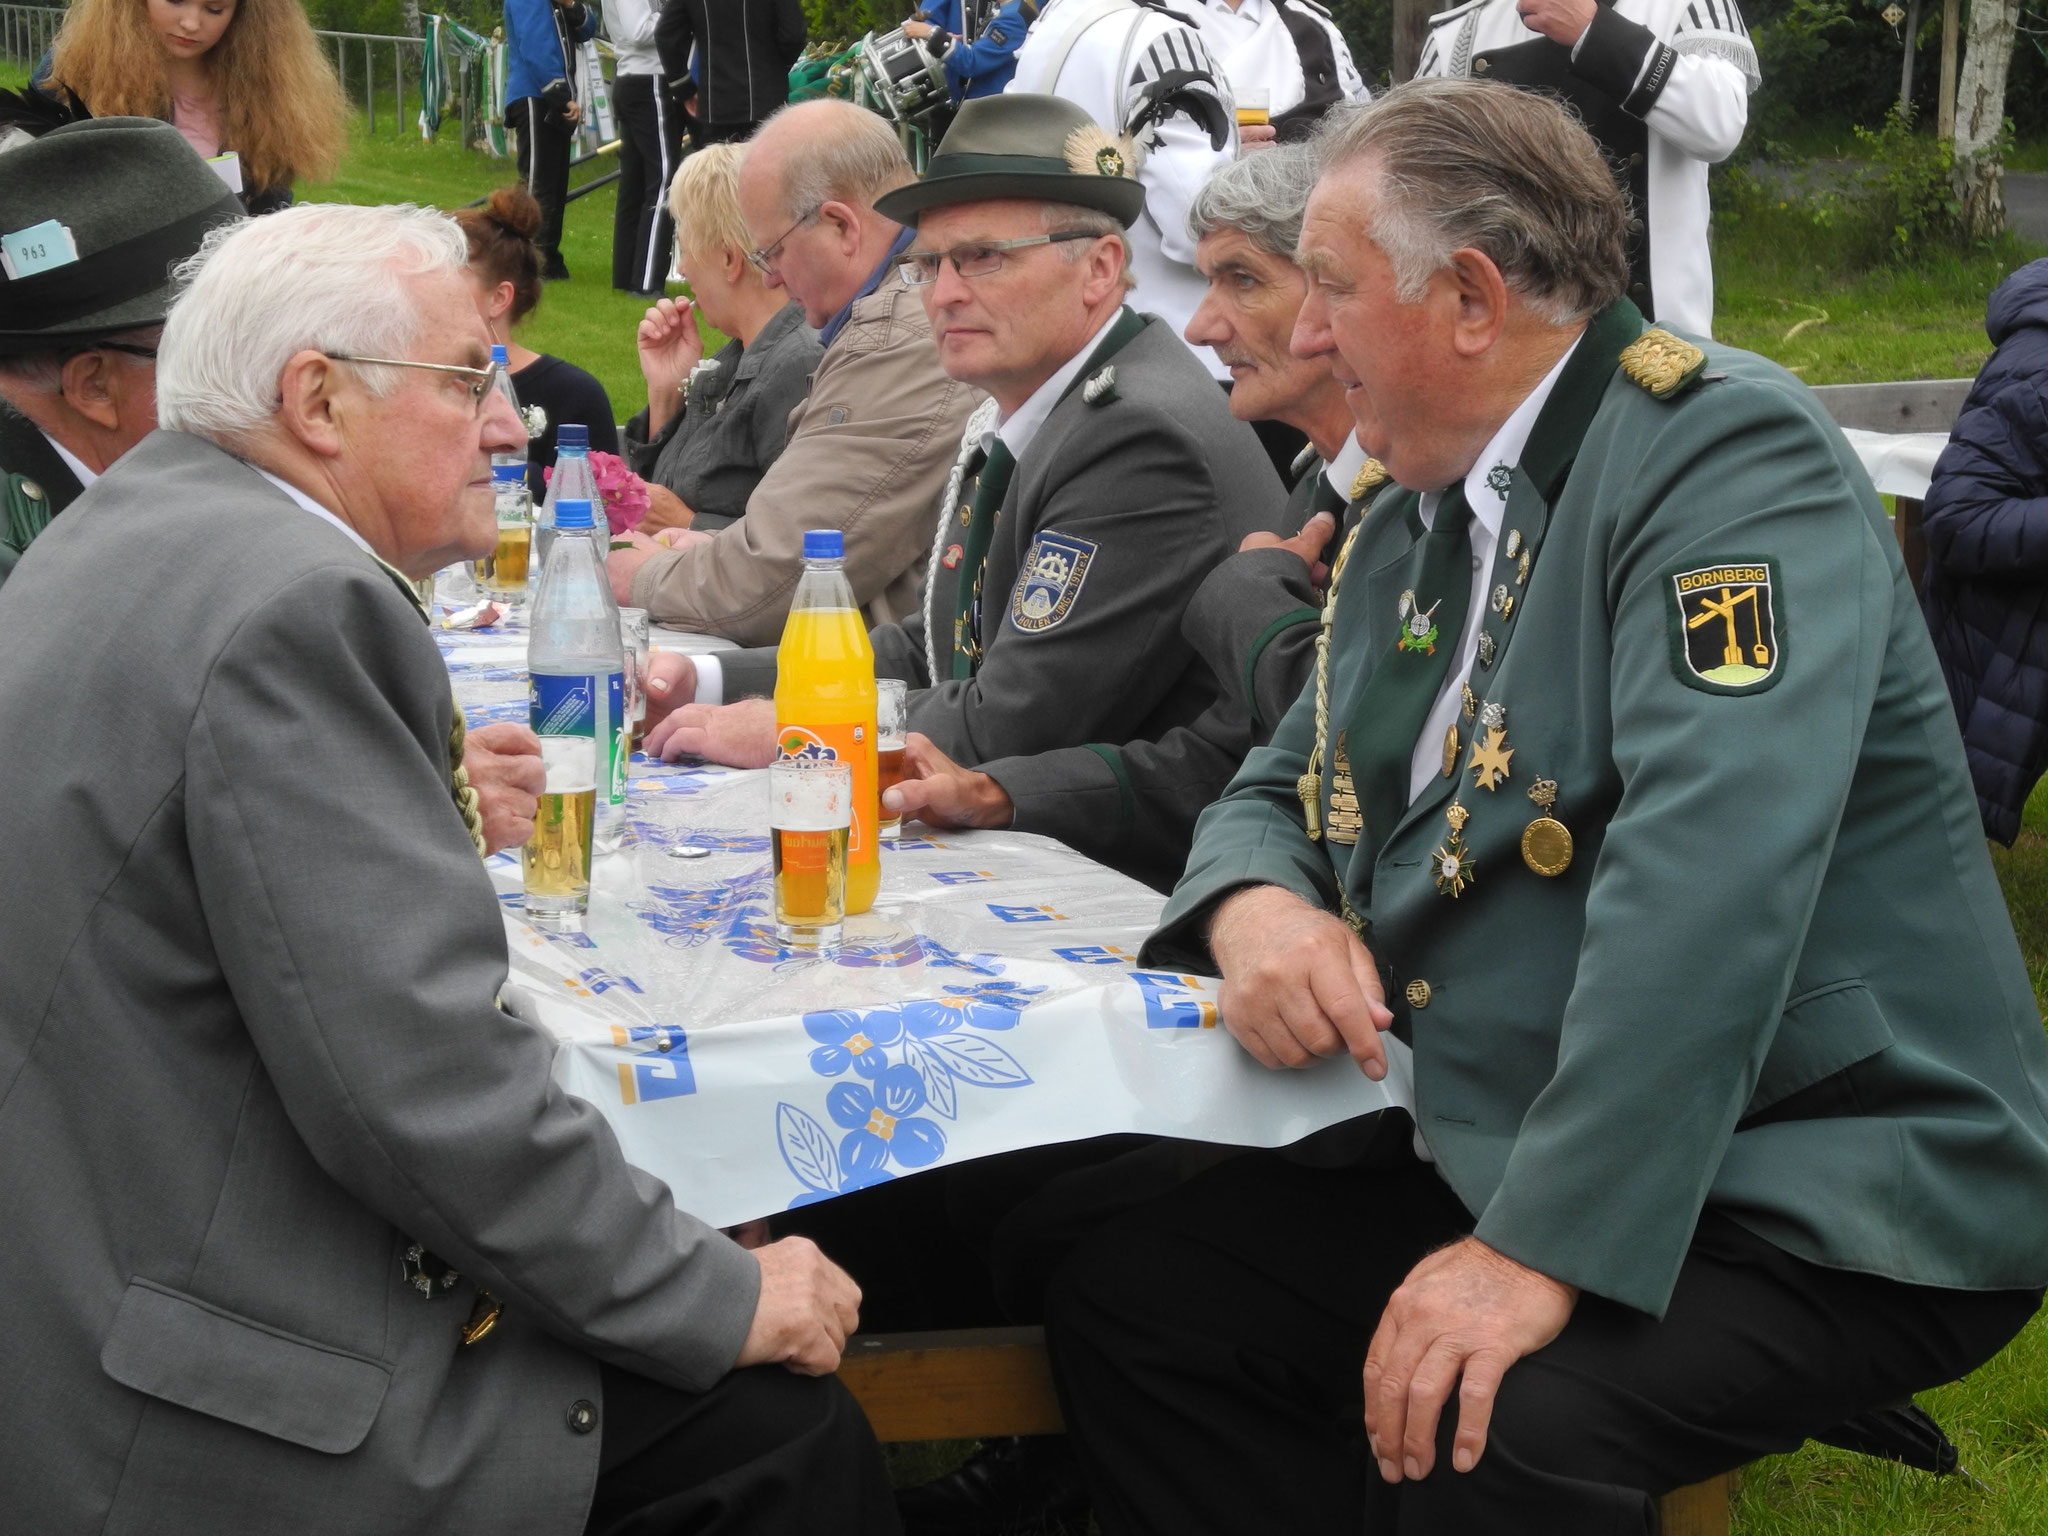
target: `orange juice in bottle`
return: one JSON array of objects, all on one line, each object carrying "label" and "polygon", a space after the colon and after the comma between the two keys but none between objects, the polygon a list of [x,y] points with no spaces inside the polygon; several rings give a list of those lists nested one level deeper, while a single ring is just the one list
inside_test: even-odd
[{"label": "orange juice in bottle", "polygon": [[775,693],[778,751],[783,758],[820,757],[849,762],[853,780],[853,806],[848,838],[845,910],[850,915],[868,911],[879,887],[878,810],[875,743],[876,701],[873,654],[864,622],[843,572],[843,536],[838,530],[810,530],[804,540],[805,572],[797,587],[778,649],[778,680]]}]

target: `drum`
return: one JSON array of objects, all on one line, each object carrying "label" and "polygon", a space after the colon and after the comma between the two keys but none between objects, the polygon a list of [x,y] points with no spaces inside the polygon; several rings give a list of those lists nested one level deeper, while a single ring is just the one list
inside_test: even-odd
[{"label": "drum", "polygon": [[942,65],[900,28],[884,34],[868,34],[857,49],[857,67],[861,94],[874,109],[902,124],[920,123],[949,104],[949,92]]}]

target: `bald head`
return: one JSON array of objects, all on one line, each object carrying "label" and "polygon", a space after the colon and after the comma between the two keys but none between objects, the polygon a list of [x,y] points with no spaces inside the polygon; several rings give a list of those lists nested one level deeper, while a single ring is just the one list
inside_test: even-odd
[{"label": "bald head", "polygon": [[791,105],[772,114],[747,144],[744,176],[749,182],[759,177],[765,188],[772,187],[782,203],[781,212],[792,219],[832,199],[869,209],[876,198],[915,179],[914,171],[896,135],[882,117],[841,100],[824,99]]},{"label": "bald head", "polygon": [[878,116],[841,101],[821,100],[789,106],[772,115],[748,142],[740,172],[738,202],[755,249],[767,262],[765,281],[770,288],[781,287],[804,308],[808,324],[820,328],[856,296],[886,256],[902,228],[875,211],[874,199],[916,178],[894,131]]}]

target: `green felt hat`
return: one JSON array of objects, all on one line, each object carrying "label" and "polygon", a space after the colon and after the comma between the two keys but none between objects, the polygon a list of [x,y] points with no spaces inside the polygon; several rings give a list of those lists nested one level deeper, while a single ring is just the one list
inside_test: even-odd
[{"label": "green felt hat", "polygon": [[926,209],[972,201],[1018,198],[1078,204],[1105,212],[1128,227],[1144,209],[1144,189],[1136,178],[1138,155],[1130,140],[1109,133],[1078,105],[1055,96],[1027,93],[1007,93],[966,101],[932,158],[923,179],[879,197],[874,207],[885,217],[913,227]]},{"label": "green felt hat", "polygon": [[0,357],[75,345],[165,320],[173,292],[171,268],[194,254],[212,227],[245,216],[240,201],[171,124],[148,118],[108,117],[69,123],[0,155],[0,237],[13,237],[22,250],[36,249],[37,269],[12,277],[0,266]]}]

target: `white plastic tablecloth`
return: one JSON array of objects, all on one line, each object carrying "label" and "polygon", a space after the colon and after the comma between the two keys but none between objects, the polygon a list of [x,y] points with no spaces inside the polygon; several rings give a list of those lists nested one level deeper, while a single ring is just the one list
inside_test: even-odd
[{"label": "white plastic tablecloth", "polygon": [[[914,825],[883,854],[881,894],[872,912],[849,919],[837,961],[821,961],[777,945],[773,932],[764,774],[634,760],[626,847],[597,860],[586,933],[550,936],[523,923],[517,853],[488,861],[504,907],[512,970],[505,1003],[558,1038],[557,1080],[606,1115],[630,1160],[668,1182],[681,1208],[724,1226],[948,1162],[1111,1132],[1142,1132],[1245,1145],[1280,1146],[1343,1119],[1412,1099],[1407,1054],[1390,1036],[1390,1077],[1374,1085],[1343,1057],[1297,1073],[1262,1069],[1217,1026],[1215,980],[1139,969],[1135,955],[1163,905],[1158,894],[1045,838],[1010,832],[936,833]],[[523,635],[436,632],[470,723],[526,718]]]},{"label": "white plastic tablecloth", "polygon": [[1845,427],[1844,434],[1879,493],[1925,501],[1936,462],[1950,440],[1947,432],[1890,434]]}]

